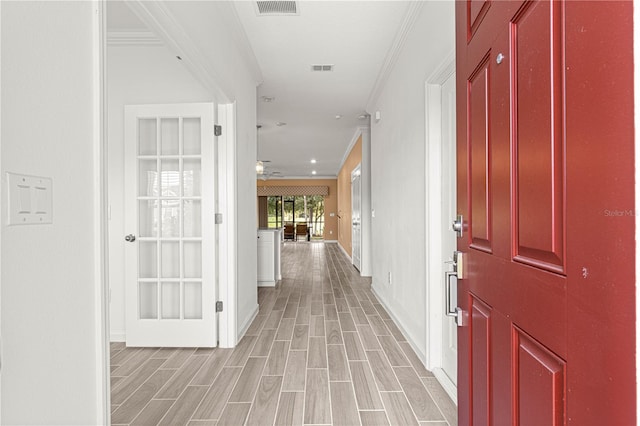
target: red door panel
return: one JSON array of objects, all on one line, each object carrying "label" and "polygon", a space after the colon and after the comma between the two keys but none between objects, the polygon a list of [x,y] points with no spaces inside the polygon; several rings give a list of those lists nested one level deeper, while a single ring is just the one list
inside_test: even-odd
[{"label": "red door panel", "polygon": [[468,37],[471,38],[479,26],[488,10],[491,4],[491,0],[468,0],[468,18],[467,22],[468,28]]},{"label": "red door panel", "polygon": [[469,194],[470,198],[469,203],[471,207],[468,219],[468,227],[471,237],[473,247],[490,252],[491,248],[490,238],[491,232],[491,214],[490,191],[491,182],[490,165],[490,136],[489,132],[490,110],[490,83],[489,52],[469,77],[468,86],[468,115],[470,148],[469,153]]},{"label": "red door panel", "polygon": [[539,343],[518,328],[514,328],[514,387],[513,394],[518,396],[514,410],[517,423],[521,426],[533,426],[548,425],[559,426],[565,424],[565,409],[566,391],[565,362]]},{"label": "red door panel", "polygon": [[472,297],[471,300],[471,343],[473,348],[472,352],[473,356],[472,361],[472,377],[473,395],[477,396],[473,402],[473,417],[476,421],[476,425],[490,425],[490,402],[489,398],[490,382],[491,326],[491,308],[477,299]]},{"label": "red door panel", "polygon": [[513,179],[514,198],[514,238],[515,258],[522,262],[560,272],[564,271],[564,201],[563,190],[564,178],[563,155],[564,149],[563,114],[564,98],[562,16],[560,2],[537,1],[525,4],[512,21],[510,28],[510,43],[513,86],[511,93],[514,167]]},{"label": "red door panel", "polygon": [[465,219],[463,237],[458,240],[458,249],[465,254],[466,278],[458,281],[458,299],[466,317],[459,331],[459,425],[635,425],[635,250],[632,29],[632,2],[538,1],[456,2],[457,42],[457,168],[458,211]]}]

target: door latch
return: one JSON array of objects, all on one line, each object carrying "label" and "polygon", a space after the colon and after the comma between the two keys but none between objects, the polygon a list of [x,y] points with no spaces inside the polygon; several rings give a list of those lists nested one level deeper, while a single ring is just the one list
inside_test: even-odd
[{"label": "door latch", "polygon": [[456,233],[458,238],[461,238],[463,235],[463,228],[464,224],[463,217],[462,215],[458,215],[452,224],[452,228]]}]

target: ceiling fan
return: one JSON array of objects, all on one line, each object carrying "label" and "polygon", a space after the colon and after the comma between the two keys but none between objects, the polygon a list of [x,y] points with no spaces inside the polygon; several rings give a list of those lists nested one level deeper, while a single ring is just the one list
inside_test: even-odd
[{"label": "ceiling fan", "polygon": [[277,177],[281,175],[281,171],[270,170],[266,163],[272,162],[269,160],[258,160],[256,164],[256,172],[260,179],[266,180],[272,177]]}]

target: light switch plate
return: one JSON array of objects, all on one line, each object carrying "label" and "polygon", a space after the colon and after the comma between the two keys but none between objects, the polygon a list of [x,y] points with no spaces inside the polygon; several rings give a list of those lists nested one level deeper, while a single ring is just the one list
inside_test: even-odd
[{"label": "light switch plate", "polygon": [[8,195],[8,225],[52,224],[52,178],[31,176],[12,173],[7,173]]}]

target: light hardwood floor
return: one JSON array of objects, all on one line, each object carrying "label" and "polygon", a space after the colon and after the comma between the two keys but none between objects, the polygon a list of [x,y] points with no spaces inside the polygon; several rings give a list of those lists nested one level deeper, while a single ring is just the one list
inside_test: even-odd
[{"label": "light hardwood floor", "polygon": [[425,369],[398,328],[370,290],[370,279],[361,278],[336,244],[310,243],[285,243],[283,250],[283,279],[276,288],[260,288],[258,294],[260,311],[236,349],[219,349],[125,348],[123,343],[111,343],[112,425],[188,425],[192,426],[253,425],[404,425],[457,426],[456,407],[430,372]]}]

